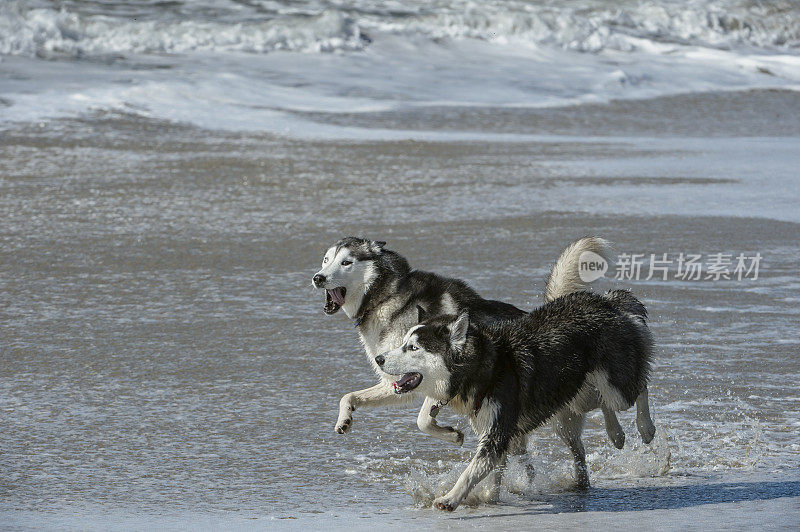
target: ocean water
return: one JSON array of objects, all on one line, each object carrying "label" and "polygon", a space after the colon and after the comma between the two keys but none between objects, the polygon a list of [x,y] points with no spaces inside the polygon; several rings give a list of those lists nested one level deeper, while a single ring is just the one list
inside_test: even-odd
[{"label": "ocean water", "polygon": [[[791,528],[800,520],[800,280],[800,178],[800,8],[796,1],[597,1],[525,2],[21,1],[0,2],[0,527],[85,529],[216,528],[534,527]],[[457,449],[418,432],[415,407],[359,409],[351,435],[334,434],[339,397],[375,382],[349,319],[322,314],[324,299],[309,283],[328,245],[345,234],[372,236],[408,257],[413,266],[464,278],[484,295],[528,308],[539,305],[549,267],[566,244],[587,233],[605,236],[620,254],[762,255],[758,279],[683,280],[673,260],[666,279],[603,279],[597,288],[628,287],[647,304],[657,345],[650,395],[658,435],[650,446],[640,443],[632,411],[619,414],[628,439],[623,451],[608,443],[599,413],[590,414],[584,436],[593,488],[587,494],[571,493],[571,459],[548,427],[535,432],[529,446],[538,475],[528,484],[513,461],[497,500],[482,487],[452,516],[432,511],[431,500],[449,489],[472,455],[475,436]],[[439,419],[466,429],[466,423],[445,410]]]},{"label": "ocean water", "polygon": [[791,1],[715,0],[676,0],[656,2],[638,0],[502,1],[477,2],[464,0],[395,2],[253,1],[186,1],[164,2],[7,0],[0,5],[0,92],[3,123],[76,115],[95,110],[122,112],[214,128],[272,132],[296,136],[336,137],[340,132],[304,119],[303,112],[362,113],[436,106],[498,106],[532,108],[653,97],[681,93],[768,88],[797,88],[800,84],[800,5]]}]

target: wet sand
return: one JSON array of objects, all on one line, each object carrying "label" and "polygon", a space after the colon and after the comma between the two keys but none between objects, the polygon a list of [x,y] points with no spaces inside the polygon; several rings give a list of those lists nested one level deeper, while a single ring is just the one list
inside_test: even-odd
[{"label": "wet sand", "polygon": [[[796,93],[762,92],[600,106],[586,115],[577,110],[529,111],[538,117],[486,126],[486,111],[442,109],[404,116],[315,117],[356,126],[499,131],[543,136],[536,141],[317,141],[202,130],[122,114],[22,125],[0,132],[0,315],[3,323],[0,377],[0,514],[15,527],[119,528],[200,526],[373,528],[377,526],[551,527],[636,526],[660,528],[792,526],[800,508],[798,277],[800,135],[787,115],[771,120],[762,109],[800,111]],[[565,244],[585,234],[605,235],[621,253],[760,253],[764,257],[758,281],[603,281],[599,287],[628,286],[647,303],[659,347],[650,390],[658,434],[649,448],[638,441],[631,412],[620,415],[629,441],[621,452],[609,445],[596,413],[588,420],[586,444],[594,487],[587,495],[569,493],[570,471],[567,453],[545,427],[530,444],[539,475],[522,497],[504,490],[498,503],[478,502],[446,517],[429,509],[432,495],[444,491],[464,466],[476,442],[473,436],[458,450],[419,434],[413,408],[359,410],[352,435],[332,433],[339,396],[374,382],[349,320],[322,315],[323,298],[308,283],[329,243],[347,233],[383,239],[418,267],[465,278],[483,294],[529,308],[539,304],[548,268]]]},{"label": "wet sand", "polygon": [[611,102],[552,108],[496,107],[424,107],[377,113],[297,113],[303,116],[328,123],[374,128],[387,128],[421,130],[447,130],[456,131],[471,130],[499,133],[519,133],[586,136],[628,136],[729,137],[736,136],[755,137],[796,136],[800,134],[800,123],[795,113],[800,106],[800,92],[776,89],[686,94],[639,100],[616,100]]}]

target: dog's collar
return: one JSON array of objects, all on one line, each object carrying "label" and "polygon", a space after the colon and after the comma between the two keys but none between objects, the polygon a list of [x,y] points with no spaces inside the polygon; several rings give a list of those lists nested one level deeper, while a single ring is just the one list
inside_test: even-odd
[{"label": "dog's collar", "polygon": [[[473,415],[477,415],[481,408],[482,404],[488,393],[488,388],[487,388],[476,396],[475,403],[473,407]],[[430,411],[430,416],[435,418],[438,414],[440,409],[445,406],[449,403],[449,399],[444,401],[439,401],[432,405]]]},{"label": "dog's collar", "polygon": [[435,418],[438,414],[440,409],[449,403],[449,399],[444,401],[439,401],[433,405],[432,406],[430,410],[430,416]]},{"label": "dog's collar", "polygon": [[361,317],[359,317],[353,320],[354,328],[357,328],[362,324],[363,320],[363,316]]}]

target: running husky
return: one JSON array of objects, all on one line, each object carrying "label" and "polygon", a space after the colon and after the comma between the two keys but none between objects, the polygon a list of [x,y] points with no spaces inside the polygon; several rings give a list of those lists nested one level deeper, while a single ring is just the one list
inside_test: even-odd
[{"label": "running husky", "polygon": [[434,501],[434,507],[452,512],[474,487],[495,468],[501,468],[514,443],[550,419],[554,419],[559,436],[568,444],[573,456],[578,488],[587,488],[589,484],[581,435],[585,399],[599,392],[603,409],[624,410],[637,403],[642,423],[653,424],[646,411],[646,388],[653,347],[652,337],[646,323],[646,308],[628,291],[612,290],[603,296],[583,291],[564,295],[521,317],[493,323],[472,323],[467,310],[455,315],[434,317],[410,328],[399,347],[377,356],[375,362],[387,375],[403,375],[394,385],[399,395],[415,390],[466,416],[480,440],[473,459],[450,492]]},{"label": "running husky", "polygon": [[[525,312],[510,304],[484,299],[462,281],[411,269],[407,260],[395,252],[385,249],[386,242],[350,237],[339,241],[325,252],[321,270],[313,276],[313,286],[326,289],[325,313],[331,315],[342,309],[354,322],[369,360],[381,380],[376,386],[342,396],[335,430],[342,435],[352,427],[352,414],[357,407],[396,404],[404,404],[411,400],[411,394],[396,394],[393,385],[394,379],[380,371],[374,360],[376,356],[400,346],[407,330],[419,321],[418,306],[430,315],[455,314],[467,309],[473,323],[480,324],[525,316]],[[561,296],[587,287],[578,274],[579,257],[588,250],[606,258],[609,254],[609,244],[601,238],[588,237],[577,241],[565,249],[554,266],[546,286],[545,300],[550,301]],[[438,412],[436,401],[426,398],[417,418],[418,427],[427,434],[458,445],[463,444],[463,433],[450,426],[439,426],[435,419]],[[603,408],[608,435],[616,447],[623,448],[625,435],[612,409]],[[600,406],[599,394],[587,395],[583,404],[583,412],[588,412]],[[644,442],[652,440],[655,429],[639,425]],[[524,453],[524,440],[514,453]],[[397,382],[401,388],[414,385],[410,382]]]}]

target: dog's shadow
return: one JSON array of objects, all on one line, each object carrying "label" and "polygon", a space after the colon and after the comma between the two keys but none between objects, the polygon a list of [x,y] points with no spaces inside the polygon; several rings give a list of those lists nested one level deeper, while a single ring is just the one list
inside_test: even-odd
[{"label": "dog's shadow", "polygon": [[800,497],[800,481],[762,481],[760,482],[741,482],[698,484],[678,486],[621,488],[592,488],[585,492],[571,492],[543,497],[539,496],[530,502],[536,507],[520,508],[520,511],[495,513],[488,515],[463,516],[462,519],[472,519],[526,515],[590,512],[620,512],[680,509],[710,504],[729,503],[776,499],[786,497]]}]

